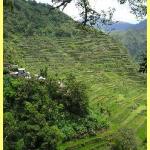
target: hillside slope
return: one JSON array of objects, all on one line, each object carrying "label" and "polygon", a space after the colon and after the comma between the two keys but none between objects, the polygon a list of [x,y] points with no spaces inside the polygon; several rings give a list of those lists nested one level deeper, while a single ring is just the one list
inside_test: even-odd
[{"label": "hillside slope", "polygon": [[[121,127],[130,127],[135,131],[140,150],[145,148],[143,142],[146,138],[146,77],[142,74],[137,73],[137,66],[131,61],[125,48],[110,37],[101,32],[94,29],[84,28],[64,14],[59,11],[54,10],[47,15],[48,9],[49,6],[42,4],[37,4],[33,1],[28,2],[21,0],[16,0],[14,11],[13,14],[6,9],[4,13],[4,61],[19,65],[24,67],[32,73],[39,73],[40,69],[47,65],[49,74],[58,74],[61,76],[71,72],[76,76],[78,80],[81,80],[87,84],[90,107],[93,114],[97,114],[96,116],[99,120],[103,117],[100,115],[104,115],[110,123],[110,127],[109,131],[103,134],[99,133],[94,137],[88,137],[85,139],[74,141],[60,145],[60,149],[103,149],[109,149],[109,140],[104,136],[110,133]],[[103,107],[104,111],[100,113]]]},{"label": "hillside slope", "polygon": [[146,52],[147,46],[147,41],[146,28],[142,28],[144,29],[132,29],[125,31],[115,31],[111,33],[112,37],[113,37],[117,40],[121,42],[129,51],[129,53],[132,57],[138,61],[140,55]]}]

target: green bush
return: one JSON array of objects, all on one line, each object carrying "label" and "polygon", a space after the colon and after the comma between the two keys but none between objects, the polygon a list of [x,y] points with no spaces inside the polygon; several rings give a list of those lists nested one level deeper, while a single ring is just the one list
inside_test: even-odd
[{"label": "green bush", "polygon": [[86,86],[82,83],[76,80],[76,78],[72,75],[70,74],[67,78],[65,83],[66,87],[65,87],[66,89],[65,90],[66,92],[64,96],[64,100],[63,103],[66,108],[69,112],[73,113],[82,117],[87,115],[89,113],[88,110],[89,106],[88,105],[88,98],[86,92]]},{"label": "green bush", "polygon": [[9,69],[5,67],[4,66],[3,73],[4,74],[8,74],[9,73]]},{"label": "green bush", "polygon": [[41,133],[39,133],[42,138],[43,136],[43,141],[41,147],[41,149],[46,150],[44,149],[48,149],[55,150],[57,148],[58,144],[60,144],[62,140],[63,136],[63,134],[57,126],[51,126],[51,127],[47,125],[45,125],[40,132]]},{"label": "green bush", "polygon": [[123,128],[121,130],[120,128],[114,136],[114,140],[113,138],[114,145],[113,143],[112,148],[114,150],[137,150],[137,145],[134,133],[132,130],[133,129]]},{"label": "green bush", "polygon": [[95,133],[95,130],[100,129],[100,126],[97,120],[91,117],[88,111],[88,98],[86,94],[86,89],[84,85],[76,80],[74,76],[70,75],[63,82],[65,87],[60,87],[59,80],[55,78],[50,78],[42,82],[39,81],[32,78],[31,80],[27,80],[23,78],[13,78],[8,76],[4,76],[4,141],[5,149],[43,149],[49,149],[53,150],[57,149],[58,144],[63,141],[70,140],[76,138],[80,138],[87,134]]}]

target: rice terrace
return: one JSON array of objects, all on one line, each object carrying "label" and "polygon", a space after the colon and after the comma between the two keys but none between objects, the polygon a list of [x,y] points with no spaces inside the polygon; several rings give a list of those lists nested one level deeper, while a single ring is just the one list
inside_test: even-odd
[{"label": "rice terrace", "polygon": [[[119,41],[108,34],[102,31],[76,21],[58,9],[49,10],[52,6],[32,0],[14,0],[13,5],[6,0],[4,7],[4,150],[103,150],[146,150],[147,138],[147,113],[147,92],[147,85],[146,72],[139,71],[140,66],[138,62],[134,61],[127,48]],[[20,76],[17,74],[23,70],[23,72]],[[25,70],[29,73],[27,77]],[[20,70],[17,68],[25,68]]]}]

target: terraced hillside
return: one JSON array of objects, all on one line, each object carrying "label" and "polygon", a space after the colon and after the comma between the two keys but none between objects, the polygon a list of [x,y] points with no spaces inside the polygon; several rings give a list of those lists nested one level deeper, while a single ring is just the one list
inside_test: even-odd
[{"label": "terraced hillside", "polygon": [[[83,29],[75,22],[57,10],[47,16],[36,18],[39,14],[35,9],[39,10],[37,6],[41,5],[43,9],[42,12],[47,12],[47,6],[40,4],[36,4],[33,11],[30,7],[31,4],[24,1],[19,1],[22,3],[29,9],[15,7],[14,14],[6,11],[5,14],[5,23],[4,30],[5,28],[4,51],[4,61],[7,62],[16,63],[24,67],[33,74],[38,73],[43,66],[47,66],[49,74],[58,74],[63,77],[66,74],[71,72],[80,80],[84,81],[88,87],[88,93],[91,112],[99,118],[100,120],[102,115],[106,116],[107,120],[109,121],[110,127],[107,131],[97,132],[96,136],[68,142],[60,145],[60,149],[81,149],[90,150],[94,149],[96,150],[109,149],[109,143],[111,140],[111,134],[121,127],[130,127],[135,131],[139,146],[139,149],[146,149],[146,93],[146,76],[139,73],[136,65],[132,63],[125,48],[110,37],[101,32],[94,29],[88,29],[90,28]],[[23,26],[20,22],[25,23],[26,22],[31,24],[32,28],[22,27]],[[19,16],[21,13],[24,17],[22,18]],[[39,26],[35,23],[40,22]],[[32,31],[27,31],[28,28]],[[33,12],[28,14],[27,12]]]}]

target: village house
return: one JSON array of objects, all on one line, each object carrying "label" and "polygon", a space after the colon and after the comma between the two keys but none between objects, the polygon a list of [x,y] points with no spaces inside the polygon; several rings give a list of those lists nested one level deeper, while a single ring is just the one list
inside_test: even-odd
[{"label": "village house", "polygon": [[[17,71],[12,71],[9,73],[11,76],[18,77],[23,77],[27,79],[31,79],[31,77],[30,72],[28,72],[24,69],[26,68],[18,68],[18,65],[13,65],[13,67],[15,67]],[[37,80],[46,80],[46,78],[44,78],[44,77],[37,74],[34,75]]]},{"label": "village house", "polygon": [[15,70],[17,71],[10,71],[10,73],[8,73],[12,76],[17,77],[24,77],[28,79],[30,79],[31,78],[30,73],[31,72],[26,72],[25,68],[18,68],[18,65],[11,65],[12,70],[16,69]]},{"label": "village house", "polygon": [[18,76],[24,76],[25,78],[26,74],[25,68],[18,68]]}]

